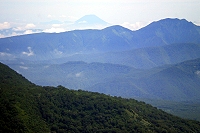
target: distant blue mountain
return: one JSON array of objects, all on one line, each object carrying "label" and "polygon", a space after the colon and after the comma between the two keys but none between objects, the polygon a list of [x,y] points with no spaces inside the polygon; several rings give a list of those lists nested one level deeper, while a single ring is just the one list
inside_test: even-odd
[{"label": "distant blue mountain", "polygon": [[86,15],[82,17],[76,21],[71,25],[70,24],[70,28],[75,29],[102,29],[111,25],[111,24],[108,23],[101,19],[95,15]]},{"label": "distant blue mountain", "polygon": [[178,43],[176,44],[167,45],[163,46],[151,47],[136,49],[126,51],[114,52],[101,53],[91,54],[75,54],[70,56],[52,60],[52,62],[63,63],[66,61],[75,60],[73,61],[78,61],[80,60],[88,62],[96,62],[96,61],[104,63],[122,64],[128,66],[135,67],[133,68],[147,69],[168,64],[173,64],[188,60],[199,58],[200,58],[200,44],[188,43]]},{"label": "distant blue mountain", "polygon": [[82,17],[76,21],[75,20],[75,24],[85,24],[96,25],[100,24],[98,25],[107,25],[109,24],[95,15],[86,15]]},{"label": "distant blue mountain", "polygon": [[[78,30],[70,31],[62,33],[55,34],[43,33],[12,37],[0,39],[0,52],[2,53],[0,59],[5,59],[9,54],[9,58],[13,57],[26,59],[33,60],[47,60],[56,58],[67,57],[77,54],[89,54],[111,52],[119,52],[132,50],[140,48],[146,48],[150,47],[163,46],[171,44],[180,43],[187,43],[200,44],[200,27],[195,25],[192,23],[185,20],[173,19],[165,19],[153,23],[137,31],[132,31],[121,26],[111,26],[101,30]],[[34,52],[31,54],[27,53]]]},{"label": "distant blue mountain", "polygon": [[158,21],[154,22],[143,28],[133,33],[134,39],[138,47],[144,47],[159,46],[171,44],[176,43],[200,43],[200,26],[197,26],[192,23],[193,22],[188,22],[187,20],[183,19],[172,19],[168,18]]},{"label": "distant blue mountain", "polygon": [[199,102],[199,98],[200,92],[199,88],[200,84],[200,58],[196,59],[187,61],[177,64],[173,65],[168,65],[160,67],[144,70],[117,64],[103,63],[96,62],[90,63],[79,61],[72,61],[61,64],[48,64],[42,63],[38,64],[29,62],[29,65],[26,61],[22,61],[18,63],[8,64],[11,68],[17,71],[23,75],[29,80],[36,84],[45,86],[48,85],[55,86],[62,85],[69,88],[74,89],[79,89],[103,93],[115,96],[120,96],[128,98],[144,98],[164,100],[181,101],[190,101]]},{"label": "distant blue mountain", "polygon": [[[152,23],[138,31],[133,31],[118,25],[105,28],[101,30],[76,30],[60,33],[42,33],[19,36],[4,38],[0,39],[0,61],[10,66],[17,71],[26,76],[30,80],[42,85],[64,85],[73,89],[83,89],[127,97],[142,97],[155,98],[169,100],[182,100],[186,99],[191,100],[197,100],[200,93],[198,89],[200,85],[199,72],[199,65],[200,51],[200,27],[186,20],[172,19],[165,19]],[[184,61],[192,59],[197,59],[190,62]],[[172,65],[180,62],[185,62],[182,64]],[[161,65],[163,67],[154,68]],[[141,70],[146,69],[153,68],[149,70]]]}]

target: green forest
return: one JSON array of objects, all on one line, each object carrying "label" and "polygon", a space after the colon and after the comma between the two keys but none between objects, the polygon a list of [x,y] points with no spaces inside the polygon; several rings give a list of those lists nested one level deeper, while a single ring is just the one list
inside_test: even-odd
[{"label": "green forest", "polygon": [[115,133],[121,132],[125,133],[136,132],[144,133],[149,132],[161,133],[186,132],[200,132],[200,122],[196,121],[183,119],[172,115],[143,102],[132,99],[127,99],[119,97],[108,96],[108,95],[80,90],[70,90],[60,85],[56,87],[46,86],[39,86],[32,83],[16,72],[3,64],[0,64],[0,116],[0,132],[13,133],[43,133],[47,132],[58,133],[66,133],[64,132],[75,133],[80,132],[87,133],[91,132],[102,133],[110,132]]}]

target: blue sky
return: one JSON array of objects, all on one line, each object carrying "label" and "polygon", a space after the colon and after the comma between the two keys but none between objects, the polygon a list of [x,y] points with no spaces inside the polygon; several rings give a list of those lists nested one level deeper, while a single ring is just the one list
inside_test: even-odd
[{"label": "blue sky", "polygon": [[161,19],[168,18],[173,18],[186,19],[200,26],[200,0],[0,0],[0,30],[8,28],[15,28],[15,30],[27,30],[27,33],[32,31],[29,29],[38,28],[46,28],[46,30],[54,28],[54,30],[62,31],[65,30],[70,30],[70,28],[65,25],[53,24],[51,26],[47,26],[41,25],[41,22],[48,22],[52,20],[58,20],[62,22],[67,21],[72,22],[80,18],[85,15],[92,14],[96,15],[105,21],[114,25],[118,24],[133,30],[136,30],[148,24],[153,21],[157,21]]}]

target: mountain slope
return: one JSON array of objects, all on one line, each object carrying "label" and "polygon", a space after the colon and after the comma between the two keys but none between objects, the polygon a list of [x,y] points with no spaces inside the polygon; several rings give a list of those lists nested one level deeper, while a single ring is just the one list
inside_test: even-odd
[{"label": "mountain slope", "polygon": [[168,99],[168,100],[173,99],[182,99],[182,101],[186,100],[191,100],[198,101],[200,93],[199,87],[200,85],[200,78],[198,73],[200,69],[200,59],[196,59],[194,60],[186,61],[182,63],[178,64],[163,70],[158,73],[155,74],[150,76],[148,82],[149,83],[149,87],[152,87],[151,92],[158,93],[160,93],[160,97]]},{"label": "mountain slope", "polygon": [[0,118],[0,132],[40,132],[40,133],[49,131],[46,124],[42,118],[39,112],[39,108],[36,106],[38,105],[36,99],[35,101],[36,96],[34,95],[37,90],[38,94],[42,92],[37,86],[31,83],[23,77],[17,73],[1,63],[0,64],[0,113],[1,111]]},{"label": "mountain slope", "polygon": [[[199,100],[200,90],[199,91],[200,81],[199,73],[200,67],[199,69],[200,63],[200,59],[196,59],[194,60],[188,61],[175,65],[168,66],[157,68],[152,69],[133,74],[130,74],[130,73],[126,76],[122,78],[116,79],[112,79],[106,82],[103,82],[90,87],[96,91],[101,92],[105,92],[108,94],[115,95],[119,95],[125,97],[136,97],[143,98],[158,99],[176,101],[192,101],[196,102]],[[113,85],[115,86],[115,90],[113,90]]]},{"label": "mountain slope", "polygon": [[[0,78],[4,81],[0,83],[1,93],[0,101],[1,111],[0,119],[1,123],[0,131],[3,132],[65,132],[129,132],[180,132],[184,131],[187,132],[200,132],[199,122],[186,120],[175,117],[142,102],[114,97],[107,96],[102,94],[86,92],[80,90],[76,91],[69,90],[61,86],[55,87],[42,87],[34,85],[3,64],[0,64],[1,70]],[[17,81],[17,84],[12,83]]]},{"label": "mountain slope", "polygon": [[200,43],[200,27],[195,25],[191,22],[186,21],[188,20],[182,19],[172,19],[168,18],[166,19],[160,20],[152,23],[145,27],[141,29],[140,29],[133,34],[136,42],[139,47],[144,47],[159,46],[171,44],[176,43]]},{"label": "mountain slope", "polygon": [[17,71],[21,73],[30,80],[35,83],[41,85],[48,85],[55,86],[62,85],[69,88],[76,89],[84,89],[94,84],[107,81],[116,77],[124,77],[124,75],[128,73],[137,70],[133,68],[121,65],[112,64],[106,63],[96,63],[98,62],[89,63],[78,61],[74,62],[72,61],[67,63],[51,65],[47,64],[10,64],[11,67]]},{"label": "mountain slope", "polygon": [[122,32],[128,32],[132,33],[133,32],[129,30],[122,27],[121,26],[121,31],[116,32],[115,27],[114,27],[109,30],[105,29],[106,30],[79,30],[71,31],[63,33],[55,34],[41,33],[29,35],[19,36],[7,38],[4,38],[0,39],[0,45],[1,59],[10,58],[14,58],[14,57],[32,60],[39,60],[37,59],[44,60],[51,59],[68,56],[79,53],[91,53],[102,52],[115,51],[126,50],[130,48],[132,44],[131,40],[128,42],[123,39],[127,37],[119,34]]},{"label": "mountain slope", "polygon": [[51,34],[45,33],[35,34],[20,36],[5,38],[0,39],[0,59],[16,58],[20,58],[32,60],[45,60],[63,57],[67,57],[75,54],[90,53],[100,53],[122,51],[155,46],[160,46],[172,44],[177,43],[189,43],[200,44],[200,28],[192,23],[185,20],[173,19],[165,19],[153,23],[137,31],[132,31],[128,29],[124,28],[120,26],[111,26],[101,30],[77,30],[56,34]]},{"label": "mountain slope", "polygon": [[121,55],[121,57],[114,57],[119,60],[116,62],[111,62],[113,63],[122,64],[130,66],[137,68],[143,69],[147,69],[164,65],[169,64],[176,64],[184,61],[189,60],[195,59],[200,57],[200,46],[199,44],[187,43],[179,43],[177,44],[173,44],[164,46],[154,47],[144,48],[133,50],[121,52],[116,52],[115,55]]},{"label": "mountain slope", "polygon": [[200,58],[193,60],[174,65],[168,65],[156,68],[149,69],[145,70],[140,69],[136,69],[132,67],[121,65],[106,63],[96,63],[74,62],[69,62],[62,64],[51,65],[49,64],[10,64],[11,67],[21,73],[34,83],[41,85],[50,85],[55,86],[60,85],[77,90],[77,89],[90,90],[88,91],[98,92],[115,96],[119,96],[131,98],[135,97],[139,98],[161,99],[165,100],[184,101],[197,101],[200,94],[200,90],[198,89],[200,85],[200,79],[199,75],[200,67]]},{"label": "mountain slope", "polygon": [[54,60],[49,60],[48,62],[60,63],[64,63],[67,61],[77,61],[94,62],[109,63],[118,64],[122,64],[128,66],[129,66],[140,69],[147,69],[160,66],[167,64],[174,64],[189,60],[195,59],[200,57],[200,46],[199,44],[187,43],[180,43],[176,44],[173,44],[164,46],[152,47],[136,49],[126,51],[118,52],[111,52],[92,54],[78,54]]}]

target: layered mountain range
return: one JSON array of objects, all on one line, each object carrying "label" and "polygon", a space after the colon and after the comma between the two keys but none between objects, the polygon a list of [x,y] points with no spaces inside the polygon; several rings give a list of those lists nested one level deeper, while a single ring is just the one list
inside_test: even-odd
[{"label": "layered mountain range", "polygon": [[[146,48],[160,46],[164,46],[172,44],[183,43],[187,43],[200,44],[200,27],[195,25],[192,23],[185,20],[173,19],[165,19],[155,22],[154,22],[143,28],[137,31],[132,31],[123,27],[119,26],[113,26],[100,30],[78,30],[55,34],[42,33],[20,36],[6,38],[0,39],[0,43],[1,45],[0,49],[1,55],[13,56],[13,57],[31,60],[47,60],[56,58],[65,57],[71,56],[79,54],[84,54],[112,52],[116,52],[127,51],[140,48]],[[5,59],[5,57],[1,56],[1,58]]]},{"label": "layered mountain range", "polygon": [[62,86],[55,87],[45,86],[39,86],[32,83],[22,76],[5,65],[0,63],[0,105],[0,132],[23,132],[28,133],[32,132],[43,133],[56,132],[60,133],[67,132],[74,132],[78,133],[87,132],[123,132],[127,133],[132,132],[148,132],[152,133],[157,132],[200,132],[200,122],[191,120],[182,119],[178,117],[168,114],[165,112],[142,102],[137,101],[133,99],[124,99],[120,97],[113,97],[98,93],[94,93],[86,91],[80,91],[70,90]]},{"label": "layered mountain range", "polygon": [[51,85],[55,86],[60,85],[73,89],[80,89],[109,94],[119,96],[133,98],[133,97],[180,101],[198,101],[200,93],[199,75],[200,67],[200,27],[184,19],[171,19],[169,18],[154,22],[143,28],[136,31],[132,31],[121,26],[113,26],[100,30],[77,30],[60,33],[41,33],[19,36],[4,38],[0,39],[0,60],[33,82],[40,85]]}]

